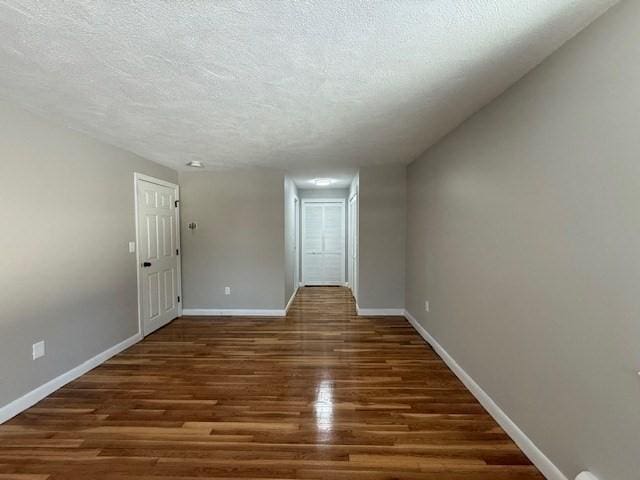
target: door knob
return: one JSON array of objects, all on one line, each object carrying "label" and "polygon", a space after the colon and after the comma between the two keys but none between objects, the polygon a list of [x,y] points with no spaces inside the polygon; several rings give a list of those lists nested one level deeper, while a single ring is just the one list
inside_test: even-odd
[{"label": "door knob", "polygon": [[141,265],[145,268],[150,267],[152,264],[149,262],[145,262]]}]

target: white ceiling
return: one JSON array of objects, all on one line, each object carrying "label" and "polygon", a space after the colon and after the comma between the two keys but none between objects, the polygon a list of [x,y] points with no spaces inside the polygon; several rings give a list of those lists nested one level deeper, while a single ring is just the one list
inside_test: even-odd
[{"label": "white ceiling", "polygon": [[300,176],[378,163],[408,163],[447,132],[502,91],[616,1],[612,0],[339,0],[131,1],[0,0],[0,96],[52,119],[169,166],[183,168],[188,160],[201,160],[211,167],[254,165],[291,169]]}]

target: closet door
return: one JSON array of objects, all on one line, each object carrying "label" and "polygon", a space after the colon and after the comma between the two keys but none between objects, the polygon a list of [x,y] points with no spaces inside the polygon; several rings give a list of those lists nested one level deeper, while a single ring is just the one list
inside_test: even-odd
[{"label": "closet door", "polygon": [[302,259],[303,283],[307,285],[344,285],[345,241],[345,206],[343,200],[331,201],[321,201],[303,200],[302,239]]}]

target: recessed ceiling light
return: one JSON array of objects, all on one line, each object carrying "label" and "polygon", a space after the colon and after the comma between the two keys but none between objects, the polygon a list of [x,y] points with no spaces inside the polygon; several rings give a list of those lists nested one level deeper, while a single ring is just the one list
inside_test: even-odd
[{"label": "recessed ceiling light", "polygon": [[317,186],[327,186],[331,185],[337,181],[335,179],[327,178],[316,178],[310,181],[310,182]]},{"label": "recessed ceiling light", "polygon": [[200,161],[189,161],[186,165],[193,168],[204,168],[204,163]]}]

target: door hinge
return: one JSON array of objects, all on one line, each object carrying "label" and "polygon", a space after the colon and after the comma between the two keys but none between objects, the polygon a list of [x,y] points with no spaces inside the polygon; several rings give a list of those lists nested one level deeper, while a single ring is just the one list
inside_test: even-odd
[{"label": "door hinge", "polygon": [[178,303],[180,303],[181,299],[181,298],[179,295],[177,298]]},{"label": "door hinge", "polygon": [[179,206],[180,200],[175,200],[174,202],[174,206],[177,208]]},{"label": "door hinge", "polygon": [[179,249],[176,249],[176,255],[179,255]]}]

